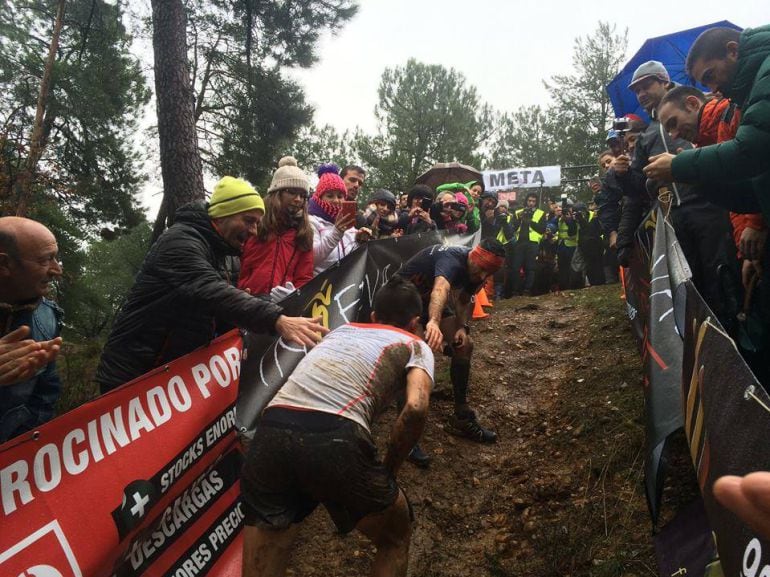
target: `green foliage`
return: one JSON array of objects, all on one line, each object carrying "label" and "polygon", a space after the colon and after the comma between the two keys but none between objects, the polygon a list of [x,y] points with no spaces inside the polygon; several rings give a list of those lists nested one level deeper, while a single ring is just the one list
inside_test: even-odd
[{"label": "green foliage", "polygon": [[618,35],[614,26],[600,21],[595,31],[589,35],[576,38],[572,60],[573,74],[555,76],[545,83],[552,101],[544,106],[524,106],[512,113],[504,114],[499,122],[500,128],[490,145],[489,164],[494,167],[560,165],[564,167],[584,167],[563,173],[563,179],[575,181],[562,186],[565,191],[583,200],[589,200],[592,195],[586,186],[580,186],[579,182],[598,172],[597,156],[605,147],[606,130],[611,125],[612,111],[606,86],[618,72],[625,58],[627,43],[627,30]]},{"label": "green foliage", "polygon": [[353,139],[353,148],[364,164],[372,169],[366,183],[370,188],[383,187],[396,191],[407,190],[418,175],[437,162],[459,161],[473,165],[480,164],[479,146],[486,139],[493,124],[491,107],[481,102],[475,87],[466,85],[465,77],[457,71],[438,65],[429,65],[410,59],[404,67],[388,68],[383,73],[378,91],[379,101],[375,111],[379,127],[377,135],[367,136],[359,131]]},{"label": "green foliage", "polygon": [[352,137],[347,131],[341,135],[332,126],[327,124],[321,127],[311,123],[300,130],[297,138],[290,147],[285,150],[285,154],[291,154],[296,158],[300,167],[309,172],[315,172],[320,164],[330,162],[337,164],[341,169],[345,164],[355,163],[350,143]]},{"label": "green foliage", "polygon": [[196,97],[195,112],[202,158],[208,170],[218,175],[229,174],[245,177],[255,183],[264,183],[275,167],[277,160],[296,139],[301,128],[311,125],[312,109],[305,101],[304,93],[298,84],[283,75],[282,68],[291,66],[308,67],[318,60],[314,49],[323,30],[335,30],[356,14],[357,6],[353,0],[300,0],[289,2],[278,0],[197,0],[189,5],[189,39],[192,71]]},{"label": "green foliage", "polygon": [[98,341],[74,342],[65,339],[57,361],[57,371],[63,383],[62,394],[57,404],[56,413],[60,415],[72,410],[97,397],[100,393],[99,388],[94,378],[101,354],[102,343]]},{"label": "green foliage", "polygon": [[[120,6],[97,0],[76,0],[66,4],[65,18],[43,125],[44,154],[37,168],[34,204],[53,202],[75,226],[81,239],[103,222],[132,227],[141,219],[134,197],[142,179],[137,169],[141,158],[132,145],[138,119],[150,97],[139,63],[130,53],[130,38],[122,25]],[[8,213],[14,209],[13,186],[26,159],[44,63],[48,51],[56,4],[49,0],[2,0],[0,4],[0,153],[0,209]]]},{"label": "green foliage", "polygon": [[151,228],[147,222],[144,222],[113,240],[102,240],[92,243],[82,254],[82,271],[75,276],[67,275],[61,286],[59,300],[66,313],[65,320],[68,338],[85,339],[105,339],[114,318],[122,304],[140,268],[150,243]]},{"label": "green foliage", "polygon": [[562,165],[595,164],[598,153],[605,148],[606,131],[612,119],[612,110],[606,86],[618,72],[624,60],[627,47],[627,30],[618,35],[615,26],[601,21],[591,35],[577,37],[575,41],[572,63],[574,72],[568,75],[558,75],[544,83],[551,96],[556,127],[555,142]]},{"label": "green foliage", "polygon": [[541,166],[556,165],[560,163],[557,148],[553,140],[554,136],[557,131],[556,121],[550,110],[545,110],[539,106],[525,106],[512,113],[503,115],[499,122],[500,127],[494,138],[489,165],[496,167],[505,168],[519,166]]},{"label": "green foliage", "polygon": [[312,109],[304,104],[304,94],[299,86],[285,79],[276,70],[266,71],[258,69],[253,72],[252,82],[227,92],[228,103],[223,107],[223,112],[208,119],[209,129],[215,133],[220,145],[215,149],[202,149],[202,157],[212,171],[217,175],[233,174],[241,176],[254,183],[262,183],[268,181],[274,169],[279,152],[289,141],[293,140],[300,127],[310,122],[312,117]]}]

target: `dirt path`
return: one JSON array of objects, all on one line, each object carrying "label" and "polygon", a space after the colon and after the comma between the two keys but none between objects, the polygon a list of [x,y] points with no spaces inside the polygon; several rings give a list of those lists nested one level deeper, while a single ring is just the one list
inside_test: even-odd
[{"label": "dirt path", "polygon": [[[655,575],[648,516],[641,486],[643,452],[641,369],[617,285],[542,297],[511,299],[493,308],[489,318],[474,322],[475,347],[470,399],[482,422],[496,429],[500,439],[496,445],[482,446],[447,434],[443,428],[452,408],[446,361],[437,366],[438,386],[431,403],[430,420],[421,446],[434,457],[430,470],[424,471],[406,463],[398,480],[414,505],[416,521],[410,556],[410,576],[419,577],[590,575]],[[336,534],[324,510],[320,507],[304,526],[288,573],[297,576],[367,575],[373,551],[366,539],[355,533],[343,538]],[[382,447],[394,414],[388,414],[378,428],[378,444]]]}]

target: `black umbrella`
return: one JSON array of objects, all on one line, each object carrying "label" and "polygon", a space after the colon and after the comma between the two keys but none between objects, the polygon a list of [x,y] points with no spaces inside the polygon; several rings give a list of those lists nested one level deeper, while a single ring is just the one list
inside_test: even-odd
[{"label": "black umbrella", "polygon": [[435,164],[429,169],[418,177],[415,182],[417,184],[426,184],[434,189],[443,184],[458,182],[461,183],[467,183],[474,180],[484,187],[483,179],[481,173],[473,167],[456,162],[440,163]]}]

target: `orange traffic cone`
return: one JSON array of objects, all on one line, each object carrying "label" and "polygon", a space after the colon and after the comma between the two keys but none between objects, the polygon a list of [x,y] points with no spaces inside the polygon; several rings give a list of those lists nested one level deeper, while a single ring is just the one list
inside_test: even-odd
[{"label": "orange traffic cone", "polygon": [[489,300],[485,289],[482,287],[476,295],[476,302],[480,302],[481,307],[486,306],[492,307],[493,305]]},{"label": "orange traffic cone", "polygon": [[474,307],[472,315],[472,318],[475,319],[485,318],[489,316],[482,307],[480,300],[477,295],[474,299]]}]

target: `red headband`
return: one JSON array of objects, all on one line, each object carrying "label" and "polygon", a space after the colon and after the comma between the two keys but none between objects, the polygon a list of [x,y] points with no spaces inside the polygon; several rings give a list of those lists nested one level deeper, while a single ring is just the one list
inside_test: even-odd
[{"label": "red headband", "polygon": [[477,265],[486,272],[495,272],[503,266],[504,262],[504,257],[498,256],[478,245],[469,253],[469,260]]}]

